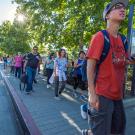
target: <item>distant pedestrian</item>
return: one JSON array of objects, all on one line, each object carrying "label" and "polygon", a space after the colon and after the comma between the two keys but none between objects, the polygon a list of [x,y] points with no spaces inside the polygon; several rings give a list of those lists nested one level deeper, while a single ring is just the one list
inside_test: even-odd
[{"label": "distant pedestrian", "polygon": [[50,54],[50,55],[47,60],[46,63],[47,79],[47,88],[50,88],[50,85],[49,80],[53,73],[54,67],[54,62],[55,56],[54,58],[54,53]]},{"label": "distant pedestrian", "polygon": [[15,73],[15,63],[14,56],[11,57],[10,69],[11,67],[10,73],[13,74]]},{"label": "distant pedestrian", "polygon": [[20,52],[18,52],[18,56],[17,54],[14,59],[15,63],[15,77],[16,77],[20,78],[22,69],[22,66],[23,58]]},{"label": "distant pedestrian", "polygon": [[81,89],[81,94],[80,98],[83,99],[84,99],[83,92],[83,90],[87,89],[85,87],[85,83],[82,79],[84,78],[82,78],[83,76],[82,72],[83,73],[82,71],[85,60],[85,52],[84,51],[80,51],[79,54],[78,60],[75,62],[74,67],[74,77],[73,75],[74,79],[74,96],[76,96],[76,90],[79,85]]},{"label": "distant pedestrian", "polygon": [[4,69],[8,68],[7,67],[7,64],[8,60],[7,62],[8,57],[5,55],[3,58]]},{"label": "distant pedestrian", "polygon": [[41,58],[39,53],[38,52],[38,48],[39,47],[35,46],[34,45],[33,50],[32,52],[27,54],[25,58],[24,68],[24,72],[25,70],[27,75],[28,79],[27,77],[27,82],[26,93],[29,94],[33,91],[33,82],[35,78],[39,62],[39,61]]},{"label": "distant pedestrian", "polygon": [[60,100],[60,97],[59,96],[62,92],[64,90],[67,78],[66,75],[68,63],[66,56],[66,52],[65,49],[60,49],[58,53],[58,56],[55,60],[54,69],[55,83],[55,99]]}]

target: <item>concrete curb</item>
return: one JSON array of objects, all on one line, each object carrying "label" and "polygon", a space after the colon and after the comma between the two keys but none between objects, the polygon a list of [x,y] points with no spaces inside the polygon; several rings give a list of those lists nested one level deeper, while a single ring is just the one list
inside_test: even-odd
[{"label": "concrete curb", "polygon": [[25,135],[42,135],[38,128],[37,127],[30,113],[27,108],[21,100],[15,89],[10,82],[5,76],[5,75],[1,70],[0,72],[1,74],[5,84],[8,90],[10,96],[12,100],[13,104],[15,108],[16,113],[19,120],[22,128]]}]

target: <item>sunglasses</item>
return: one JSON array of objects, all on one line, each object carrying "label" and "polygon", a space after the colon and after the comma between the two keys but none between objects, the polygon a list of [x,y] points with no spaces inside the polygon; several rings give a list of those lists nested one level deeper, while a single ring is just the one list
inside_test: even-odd
[{"label": "sunglasses", "polygon": [[118,10],[122,8],[125,9],[127,8],[122,4],[117,4],[111,9],[114,10]]}]

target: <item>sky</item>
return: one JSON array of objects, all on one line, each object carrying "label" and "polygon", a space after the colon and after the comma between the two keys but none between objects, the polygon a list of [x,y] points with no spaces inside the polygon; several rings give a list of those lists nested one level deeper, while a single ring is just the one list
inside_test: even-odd
[{"label": "sky", "polygon": [[13,21],[16,9],[17,5],[15,3],[13,4],[10,2],[13,0],[0,0],[0,23],[1,25],[3,21],[8,20]]}]

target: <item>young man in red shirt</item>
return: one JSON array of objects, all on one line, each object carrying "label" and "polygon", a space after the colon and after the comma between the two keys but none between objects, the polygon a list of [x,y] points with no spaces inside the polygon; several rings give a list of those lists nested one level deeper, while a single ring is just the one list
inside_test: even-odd
[{"label": "young man in red shirt", "polygon": [[108,53],[104,61],[100,64],[97,76],[95,81],[95,76],[96,66],[98,62],[99,61],[103,50],[104,44],[104,36],[102,32],[101,31],[96,33],[93,37],[90,44],[87,55],[88,60],[87,63],[88,88],[89,92],[90,114],[90,118],[91,134],[94,135],[108,135],[112,134],[123,135],[125,134],[125,128],[126,122],[125,113],[122,100],[123,94],[123,89],[124,77],[125,67],[127,63],[134,63],[134,60],[127,60],[128,56],[128,55],[125,50],[124,47],[120,34],[118,34],[118,31],[120,27],[121,22],[125,19],[126,13],[126,8],[128,4],[128,0],[112,0],[112,2],[108,4],[104,10],[103,15],[103,17],[107,24],[107,26],[106,30],[109,36],[110,42],[110,48]]}]

